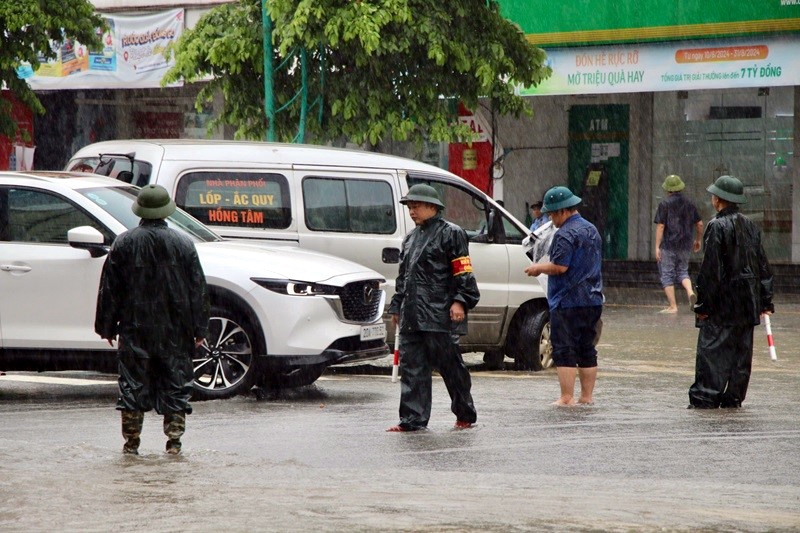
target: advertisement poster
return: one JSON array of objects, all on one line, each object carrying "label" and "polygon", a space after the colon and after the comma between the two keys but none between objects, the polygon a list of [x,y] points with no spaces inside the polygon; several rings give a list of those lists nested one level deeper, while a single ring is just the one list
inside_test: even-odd
[{"label": "advertisement poster", "polygon": [[17,69],[19,78],[26,79],[33,90],[72,89],[155,88],[159,87],[164,74],[174,63],[165,59],[163,54],[169,44],[173,43],[181,36],[184,26],[184,9],[176,9],[153,14],[132,16],[104,15],[107,27],[102,34],[102,46],[97,50],[90,50],[84,45],[67,37],[63,42],[55,44],[57,55],[56,59],[43,62],[35,73],[29,65],[23,65]]},{"label": "advertisement poster", "polygon": [[800,85],[800,71],[796,58],[800,41],[797,37],[774,37],[677,42],[631,45],[615,45],[577,48],[547,49],[548,63],[553,68],[553,75],[537,87],[521,88],[520,95],[597,94],[688,90]]}]

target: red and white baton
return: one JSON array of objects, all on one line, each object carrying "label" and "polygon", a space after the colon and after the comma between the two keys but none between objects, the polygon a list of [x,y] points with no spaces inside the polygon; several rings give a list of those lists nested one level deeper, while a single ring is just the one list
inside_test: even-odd
[{"label": "red and white baton", "polygon": [[764,313],[764,321],[766,330],[770,356],[772,361],[777,361],[777,356],[772,333],[770,317],[768,313]]},{"label": "red and white baton", "polygon": [[397,324],[396,329],[394,343],[394,351],[393,360],[392,375],[391,379],[392,383],[397,382],[399,370],[399,358],[400,352],[399,348],[400,338],[400,331],[399,324]]}]

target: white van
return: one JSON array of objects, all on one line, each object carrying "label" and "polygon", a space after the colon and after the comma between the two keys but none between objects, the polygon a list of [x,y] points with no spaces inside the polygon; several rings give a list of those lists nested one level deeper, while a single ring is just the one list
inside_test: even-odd
[{"label": "white van", "polygon": [[[517,368],[538,370],[550,364],[549,318],[546,294],[537,280],[526,276],[523,271],[530,262],[521,244],[530,231],[487,195],[461,178],[439,168],[408,159],[363,151],[294,144],[207,140],[121,140],[94,143],[78,151],[68,163],[67,170],[85,169],[138,185],[157,182],[170,191],[178,205],[225,237],[283,242],[344,257],[378,271],[387,279],[387,303],[393,295],[402,239],[415,225],[399,201],[411,185],[425,182],[438,190],[446,206],[444,217],[465,229],[470,239],[470,254],[481,295],[478,305],[469,315],[469,334],[461,340],[463,352],[484,351],[486,364],[500,366],[505,354],[514,360]],[[390,326],[389,341],[394,337]]]}]

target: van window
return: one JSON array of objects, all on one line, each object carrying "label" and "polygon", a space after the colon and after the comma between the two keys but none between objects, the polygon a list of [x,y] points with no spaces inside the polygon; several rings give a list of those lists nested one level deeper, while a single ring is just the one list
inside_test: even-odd
[{"label": "van window", "polygon": [[[419,176],[408,176],[407,181],[409,187],[415,184],[422,183],[432,186],[437,190],[445,205],[444,217],[464,229],[471,241],[486,235],[488,222],[487,213],[490,208],[484,199],[467,190],[452,184],[429,179]],[[526,236],[509,218],[497,211],[497,215],[501,217],[503,231],[502,240],[496,241],[507,244],[520,244]]]},{"label": "van window", "polygon": [[473,195],[468,191],[450,184],[436,181],[430,181],[426,179],[413,178],[409,176],[407,180],[409,188],[414,184],[423,183],[429,185],[436,189],[445,206],[444,216],[447,220],[456,224],[466,231],[470,238],[486,233],[487,224],[486,203],[483,198]]},{"label": "van window", "polygon": [[204,171],[187,173],[179,179],[175,197],[176,204],[199,220],[209,225],[244,228],[277,229],[287,229],[291,222],[291,206],[288,182],[285,176],[278,174],[247,172]]},{"label": "van window", "polygon": [[384,181],[374,180],[307,177],[302,182],[306,226],[311,230],[322,231],[385,234],[393,234],[396,229],[396,215],[391,186]]},{"label": "van window", "polygon": [[95,173],[118,179],[127,183],[139,186],[143,186],[148,183],[152,172],[152,165],[146,161],[136,160],[132,160],[126,157],[110,155],[103,155],[99,157],[87,157],[71,161],[66,170],[73,171]]}]

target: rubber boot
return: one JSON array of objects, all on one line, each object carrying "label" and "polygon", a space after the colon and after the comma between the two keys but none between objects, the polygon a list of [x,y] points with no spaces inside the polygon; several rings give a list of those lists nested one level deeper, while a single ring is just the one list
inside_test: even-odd
[{"label": "rubber boot", "polygon": [[170,454],[179,454],[181,450],[181,444],[180,437],[184,434],[185,430],[186,415],[185,412],[176,412],[174,413],[169,413],[164,415],[163,429],[165,434],[168,438],[166,445],[166,452]]},{"label": "rubber boot", "polygon": [[140,437],[143,425],[144,413],[140,411],[121,410],[122,434],[126,441],[123,447],[123,454],[129,454],[138,455],[138,448],[140,444]]}]

